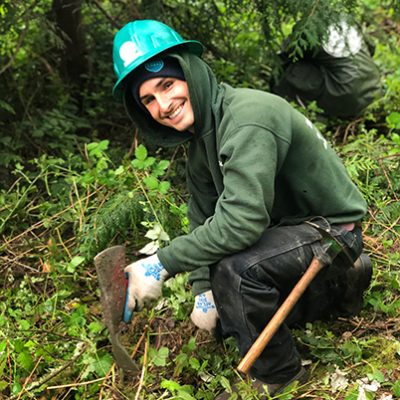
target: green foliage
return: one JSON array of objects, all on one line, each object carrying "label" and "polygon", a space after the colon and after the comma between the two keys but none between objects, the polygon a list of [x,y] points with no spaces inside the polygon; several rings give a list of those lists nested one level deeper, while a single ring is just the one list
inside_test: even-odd
[{"label": "green foliage", "polygon": [[149,364],[152,365],[159,367],[165,367],[167,363],[167,359],[169,355],[169,349],[165,347],[161,347],[161,348],[157,350],[153,348],[150,348],[149,355]]},{"label": "green foliage", "polygon": [[394,382],[392,386],[393,393],[396,397],[400,397],[400,380],[398,380]]},{"label": "green foliage", "polygon": [[[205,58],[212,65],[219,79],[235,85],[267,88],[271,71],[281,63],[277,54],[284,40],[289,34],[294,21],[301,20],[298,30],[291,36],[290,44],[296,54],[316,44],[317,36],[342,12],[354,15],[358,5],[357,0],[313,1],[295,2],[282,0],[271,3],[262,0],[254,1],[169,1],[102,2],[77,2],[75,13],[82,14],[82,23],[77,29],[83,32],[87,52],[73,65],[69,65],[62,55],[70,40],[56,23],[54,2],[49,0],[38,2],[31,0],[13,2],[7,1],[1,6],[0,56],[1,92],[5,94],[0,103],[0,116],[1,148],[0,167],[8,167],[20,159],[36,157],[50,151],[58,155],[72,149],[72,143],[89,137],[92,141],[98,137],[111,137],[122,144],[132,135],[127,128],[121,130],[122,122],[128,126],[127,119],[121,105],[116,105],[111,96],[113,81],[110,54],[113,30],[130,20],[141,17],[159,19],[173,25],[185,38],[195,38],[203,42],[206,48]],[[80,79],[82,83],[78,89],[66,78],[66,68],[74,72],[81,70]],[[65,13],[70,7],[60,7]],[[91,66],[84,70],[83,65]]]},{"label": "green foliage", "polygon": [[178,398],[182,400],[195,400],[195,397],[192,396],[193,392],[193,388],[188,385],[183,385],[183,386],[178,383],[174,381],[168,380],[163,380],[161,384],[161,388],[167,389],[173,396],[174,394],[174,398]]},{"label": "green foliage", "polygon": [[[104,377],[110,369],[113,362],[109,351],[97,347],[95,343],[104,339],[106,333],[99,316],[97,287],[93,287],[92,273],[87,271],[88,263],[99,250],[117,243],[125,243],[137,249],[147,237],[159,245],[170,238],[161,227],[164,223],[171,227],[170,232],[175,235],[187,225],[186,216],[167,186],[163,185],[169,161],[148,157],[147,149],[142,144],[135,152],[136,158],[114,168],[108,153],[109,142],[105,140],[86,144],[82,156],[70,154],[64,159],[47,156],[32,160],[29,170],[18,164],[14,172],[18,179],[11,189],[1,193],[2,206],[0,210],[2,235],[7,239],[1,250],[5,260],[10,258],[10,265],[18,265],[12,256],[16,250],[27,253],[31,265],[37,265],[37,269],[30,267],[39,277],[25,275],[19,280],[17,271],[2,278],[9,289],[2,294],[0,330],[3,337],[9,338],[1,345],[8,350],[3,352],[0,364],[12,383],[11,392],[17,395],[24,388],[18,383],[34,372],[45,376],[45,370],[36,364],[38,360],[45,360],[47,365],[66,364],[68,359],[76,357],[76,362],[71,372],[78,371],[81,379],[94,379]],[[151,363],[157,367],[165,366],[169,351],[165,348],[151,351]],[[156,179],[158,185],[148,185],[145,180],[150,177]],[[49,332],[45,341],[38,340],[43,331]],[[14,302],[15,297],[24,298],[24,302]],[[8,394],[5,381],[0,382]],[[85,294],[81,291],[80,286],[88,289]],[[36,287],[43,287],[45,292],[37,291]],[[78,351],[81,347],[85,349],[82,353]],[[63,338],[68,338],[68,346]]]},{"label": "green foliage", "polygon": [[360,132],[360,133],[360,134],[348,143],[340,148],[340,152],[344,157],[344,161],[348,171],[353,180],[359,185],[364,195],[372,207],[383,208],[387,205],[388,197],[393,196],[397,193],[398,185],[396,174],[400,163],[396,157],[392,157],[399,149],[396,135],[392,137],[378,136],[375,130]]},{"label": "green foliage", "polygon": [[165,284],[168,303],[167,301],[168,308],[172,311],[173,318],[178,321],[183,321],[187,319],[191,310],[193,306],[194,301],[193,297],[188,289],[187,291],[188,273],[183,273],[185,274],[180,274],[169,280]]},{"label": "green foliage", "polygon": [[[64,78],[61,53],[68,42],[53,18],[52,1],[6,1],[0,5],[0,179],[0,271],[0,397],[13,399],[48,398],[89,399],[93,398],[198,399],[211,400],[224,389],[228,391],[239,377],[234,368],[240,360],[234,339],[228,338],[220,345],[207,333],[195,331],[189,320],[193,302],[186,273],[167,281],[163,291],[164,297],[156,307],[136,314],[134,324],[122,330],[124,342],[130,348],[143,373],[125,376],[114,366],[99,304],[99,291],[92,259],[98,251],[115,244],[125,244],[129,258],[152,252],[188,230],[182,172],[184,157],[137,143],[136,133],[122,106],[113,100],[110,93],[114,81],[110,58],[113,32],[127,21],[138,17],[157,18],[171,24],[187,39],[198,39],[206,45],[205,58],[215,70],[219,79],[235,85],[266,88],[272,73],[279,63],[277,55],[283,40],[288,38],[291,55],[295,57],[317,45],[325,27],[343,12],[353,15],[372,36],[375,47],[375,60],[381,71],[384,94],[356,121],[327,120],[313,103],[302,109],[334,143],[349,173],[368,201],[369,212],[364,221],[365,245],[374,262],[373,282],[367,293],[361,316],[332,323],[316,322],[294,332],[303,358],[313,361],[311,382],[304,387],[290,386],[279,398],[284,399],[309,396],[316,398],[368,399],[400,396],[398,324],[400,289],[400,264],[399,223],[400,85],[398,39],[398,2],[369,0],[317,1],[199,1],[81,2],[82,25],[87,43],[87,59],[90,65],[78,90]],[[240,387],[246,398],[255,397],[251,387],[243,381]]]}]

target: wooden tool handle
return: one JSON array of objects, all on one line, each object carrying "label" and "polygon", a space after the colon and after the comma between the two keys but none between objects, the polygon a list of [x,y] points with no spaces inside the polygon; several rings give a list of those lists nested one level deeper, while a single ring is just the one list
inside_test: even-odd
[{"label": "wooden tool handle", "polygon": [[255,361],[260,355],[278,329],[313,279],[324,266],[315,256],[311,263],[302,277],[294,287],[291,292],[256,340],[241,361],[237,368],[239,372],[246,374],[249,370]]}]

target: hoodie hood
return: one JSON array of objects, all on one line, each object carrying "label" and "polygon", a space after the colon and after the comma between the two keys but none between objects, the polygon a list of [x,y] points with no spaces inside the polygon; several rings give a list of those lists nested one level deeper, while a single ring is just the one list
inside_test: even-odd
[{"label": "hoodie hood", "polygon": [[181,67],[188,85],[190,99],[194,115],[194,133],[186,131],[181,132],[174,129],[160,124],[156,121],[136,103],[129,88],[125,90],[124,99],[124,105],[127,112],[130,117],[139,129],[139,133],[149,142],[156,145],[166,147],[173,147],[184,143],[192,139],[198,139],[214,128],[214,122],[219,109],[220,101],[219,88],[215,76],[207,64],[197,56],[187,52],[168,53],[169,56],[177,59]]}]

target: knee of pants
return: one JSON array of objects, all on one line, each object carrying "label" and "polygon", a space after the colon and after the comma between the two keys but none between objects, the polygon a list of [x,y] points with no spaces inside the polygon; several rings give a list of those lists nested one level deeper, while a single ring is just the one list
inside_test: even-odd
[{"label": "knee of pants", "polygon": [[[256,299],[259,297],[268,300],[268,307],[275,306],[279,296],[279,291],[275,286],[275,282],[267,277],[263,280],[259,280],[255,269],[251,268],[252,264],[250,261],[247,253],[237,253],[224,258],[211,268],[211,285],[215,301],[219,311],[221,319],[224,316],[228,312],[237,317],[236,313],[243,309],[244,304],[261,303]],[[258,263],[254,267],[258,269]],[[268,264],[267,259],[264,263]]]},{"label": "knee of pants", "polygon": [[235,268],[236,260],[237,259],[236,255],[231,255],[224,258],[216,264],[210,268],[210,276],[212,289],[214,297],[218,305],[218,298],[225,297],[230,293],[239,293],[240,290],[241,278],[237,268]]}]

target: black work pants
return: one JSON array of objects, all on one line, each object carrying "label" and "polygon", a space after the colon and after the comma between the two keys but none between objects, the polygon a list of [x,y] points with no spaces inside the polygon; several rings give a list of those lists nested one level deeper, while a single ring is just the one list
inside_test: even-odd
[{"label": "black work pants", "polygon": [[[280,226],[267,229],[256,244],[245,250],[227,257],[211,268],[211,285],[220,318],[223,336],[232,336],[237,340],[241,357],[245,354],[306,270],[315,254],[321,251],[321,234],[311,225],[304,223],[296,226]],[[325,267],[316,277],[250,370],[251,375],[267,383],[284,383],[298,372],[301,366],[301,361],[290,332],[289,327],[307,322],[346,314],[346,305],[343,300],[347,287],[346,270],[352,265],[346,256],[340,254],[331,265]],[[361,230],[357,227],[351,232],[338,225],[331,225],[328,229],[347,250],[352,260],[357,259],[363,249]],[[318,220],[318,224],[327,228],[326,220]]]}]

